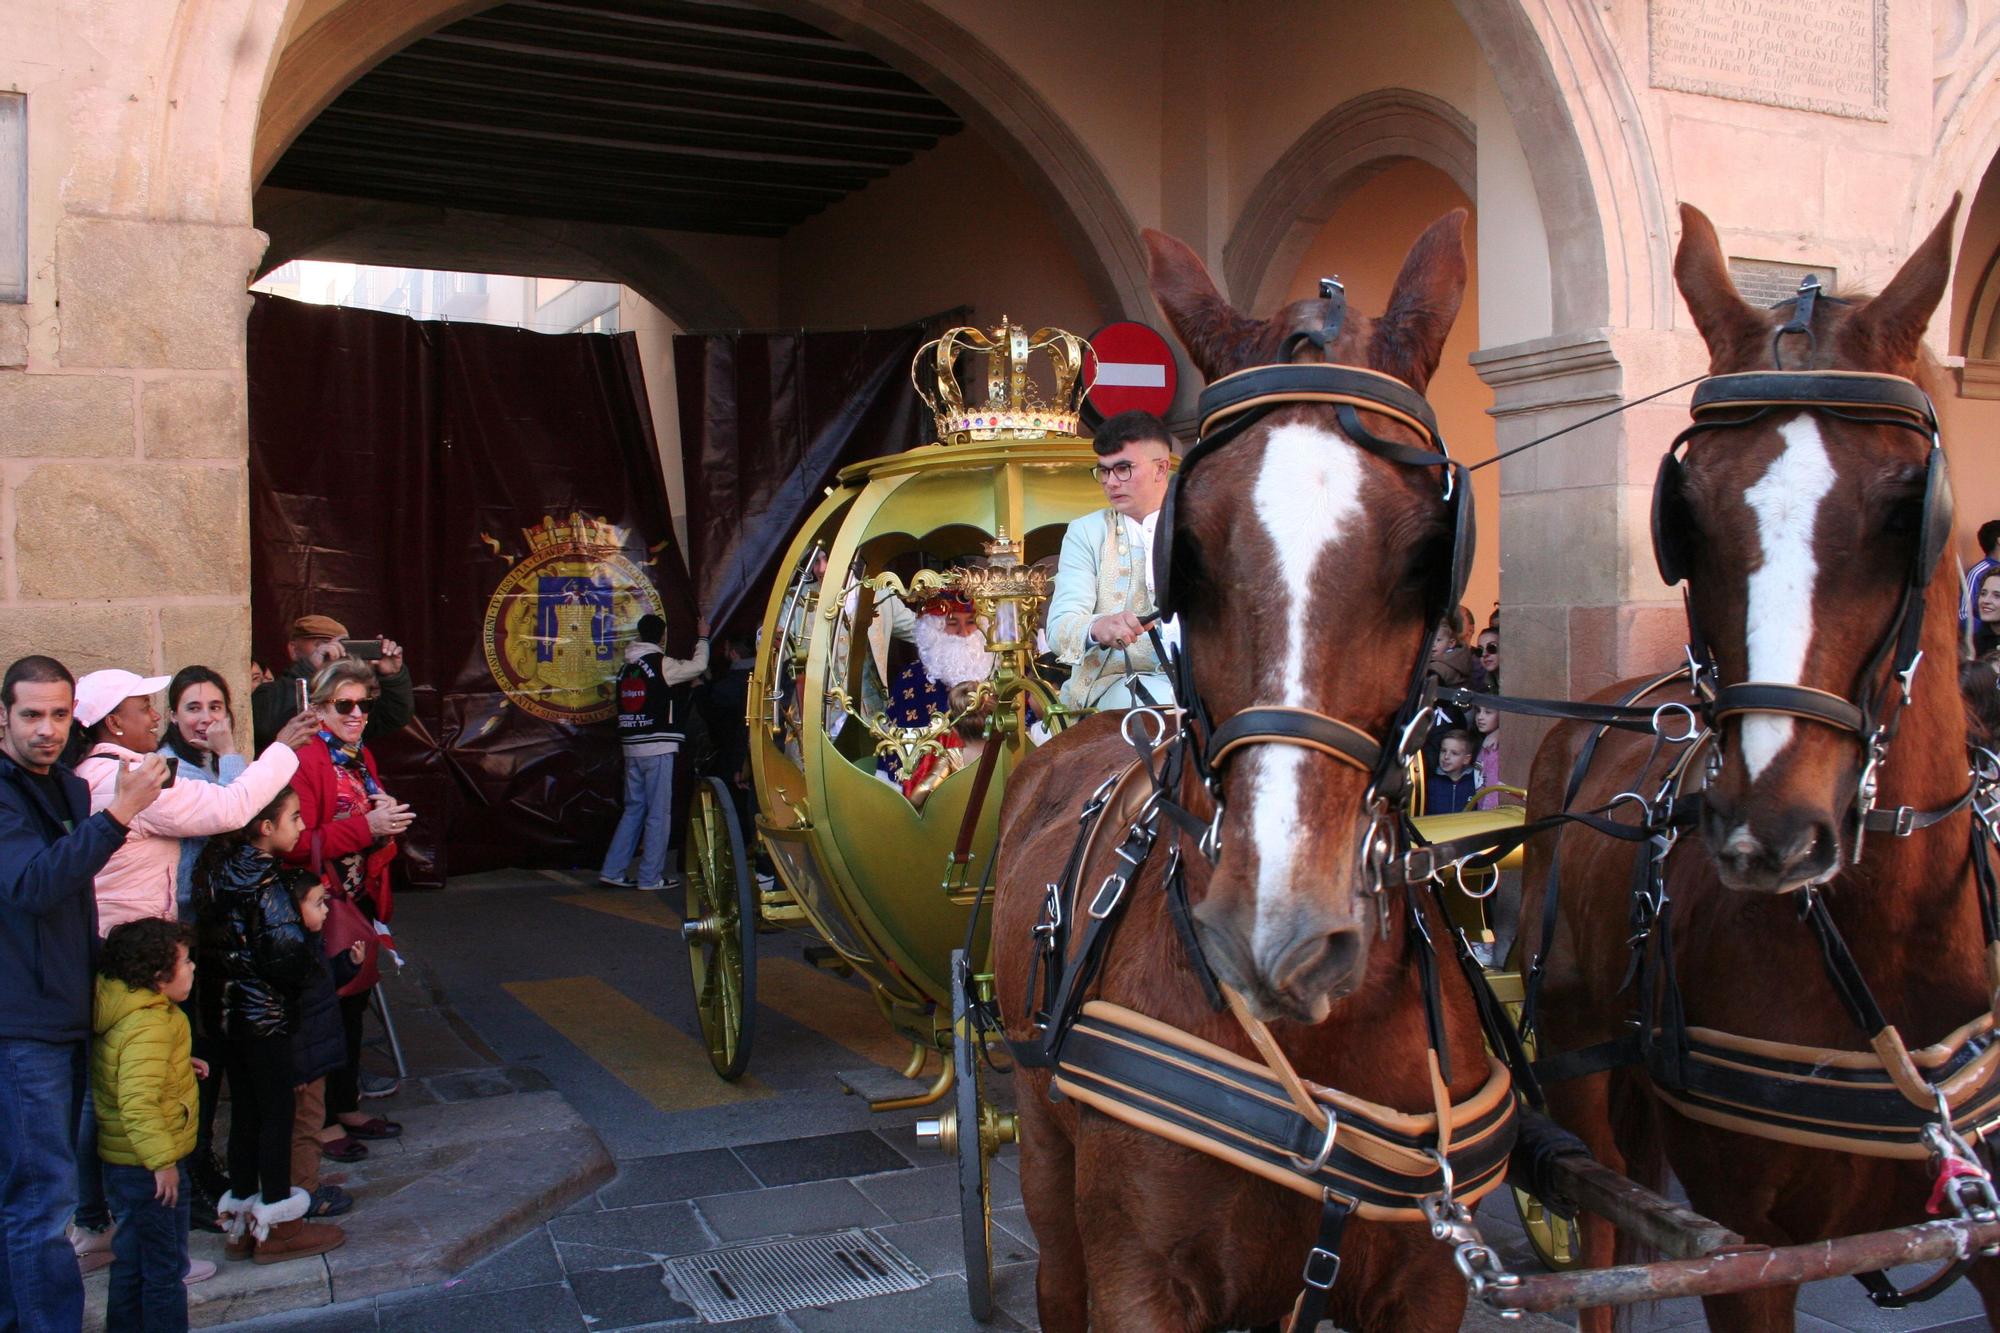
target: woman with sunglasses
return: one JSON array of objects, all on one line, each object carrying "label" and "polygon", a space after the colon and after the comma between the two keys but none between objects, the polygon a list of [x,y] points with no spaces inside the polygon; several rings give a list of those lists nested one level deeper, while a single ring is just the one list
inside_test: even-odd
[{"label": "woman with sunglasses", "polygon": [[[374,758],[362,742],[376,687],[376,673],[363,662],[341,659],[327,663],[311,679],[309,698],[320,729],[301,749],[292,785],[299,793],[305,831],[287,859],[324,877],[330,898],[347,900],[370,921],[386,922],[390,915],[389,865],[397,853],[395,840],[415,818],[409,808],[383,791]],[[339,999],[348,1049],[348,1064],[327,1077],[326,1104],[330,1124],[344,1129],[343,1139],[327,1144],[327,1156],[350,1161],[366,1152],[342,1141],[395,1138],[402,1126],[359,1111],[359,1060],[363,1017],[372,987],[363,986]]]},{"label": "woman with sunglasses", "polygon": [[1475,675],[1481,679],[1489,692],[1499,692],[1499,637],[1497,629],[1490,626],[1478,635],[1474,652]]}]

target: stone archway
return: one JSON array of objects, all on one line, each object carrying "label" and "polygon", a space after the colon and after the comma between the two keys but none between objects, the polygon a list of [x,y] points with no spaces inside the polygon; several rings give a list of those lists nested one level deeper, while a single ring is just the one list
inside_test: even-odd
[{"label": "stone archway", "polygon": [[1445,101],[1409,89],[1391,88],[1366,93],[1340,105],[1316,122],[1278,159],[1253,190],[1223,249],[1223,266],[1229,294],[1239,308],[1263,313],[1275,308],[1306,249],[1347,193],[1392,161],[1415,158],[1448,176],[1467,198],[1477,198],[1476,153],[1473,123]]},{"label": "stone archway", "polygon": [[[1023,77],[972,34],[919,0],[765,0],[769,8],[815,25],[883,58],[946,101],[1002,153],[1047,206],[1105,318],[1149,318],[1153,308],[1137,226],[1103,170],[1073,130]],[[271,69],[255,139],[252,182],[260,182],[297,135],[349,85],[390,54],[449,23],[495,5],[500,0],[348,0],[300,32],[290,33],[312,0],[291,0],[286,27],[289,38]]]}]

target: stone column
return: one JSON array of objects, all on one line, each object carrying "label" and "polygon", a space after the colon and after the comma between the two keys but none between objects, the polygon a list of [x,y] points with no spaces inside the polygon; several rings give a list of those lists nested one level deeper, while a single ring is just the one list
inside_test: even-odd
[{"label": "stone column", "polygon": [[[0,84],[26,93],[30,131],[27,155],[29,282],[26,302],[0,307],[0,665],[29,652],[51,653],[80,673],[112,665],[153,673],[205,662],[232,677],[240,705],[247,699],[249,556],[244,350],[247,282],[265,241],[247,219],[247,172],[210,198],[180,158],[182,122],[194,158],[225,158],[214,138],[196,141],[206,103],[158,91],[188,81],[221,100],[228,70],[260,68],[245,49],[247,14],[274,28],[274,14],[192,2],[181,13],[185,42],[175,55],[167,39],[176,6],[67,12],[47,0],[30,0],[0,17]],[[158,136],[139,132],[151,117],[166,125]],[[238,707],[239,731],[248,735],[248,712]],[[254,118],[254,101],[233,114]]]},{"label": "stone column", "polygon": [[[1650,495],[1659,457],[1686,420],[1687,388],[1575,430],[1502,461],[1500,514],[1502,682],[1510,695],[1584,699],[1622,680],[1672,667],[1682,656],[1686,628],[1679,598],[1657,576],[1650,540]],[[1690,335],[1596,328],[1480,350],[1470,360],[1494,393],[1497,445],[1501,453],[1702,372],[1707,359],[1698,339]],[[1525,718],[1509,718],[1503,757],[1508,782],[1523,782],[1544,728]]]}]

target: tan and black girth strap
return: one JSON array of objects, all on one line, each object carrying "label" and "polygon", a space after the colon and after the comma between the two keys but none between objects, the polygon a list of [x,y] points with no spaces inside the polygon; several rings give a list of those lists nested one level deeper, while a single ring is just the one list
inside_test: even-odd
[{"label": "tan and black girth strap", "polygon": [[[1438,1115],[1402,1113],[1325,1087],[1311,1087],[1313,1098],[1331,1117],[1326,1128],[1307,1120],[1272,1069],[1121,1006],[1096,1000],[1086,1004],[1062,1047],[1054,1086],[1065,1096],[1115,1119],[1247,1170],[1320,1201],[1327,1191],[1355,1203],[1355,1211],[1372,1221],[1425,1221],[1419,1202],[1447,1186],[1434,1155],[1440,1145]],[[1503,1183],[1516,1134],[1516,1105],[1507,1069],[1489,1056],[1489,1077],[1476,1093],[1450,1107],[1444,1152],[1452,1170],[1452,1196],[1469,1206]]]},{"label": "tan and black girth strap", "polygon": [[1687,1049],[1677,1068],[1669,1067],[1664,1041],[1655,1043],[1647,1061],[1656,1094],[1689,1118],[1767,1139],[1869,1156],[1923,1160],[1931,1154],[1922,1137],[1925,1126],[1938,1121],[1937,1096],[1943,1097],[1958,1133],[1975,1143],[2000,1125],[2000,1037],[1992,1014],[1984,1014],[1928,1049],[1904,1051],[1893,1027],[1883,1031],[1895,1050],[1836,1051],[1742,1037],[1692,1025],[1686,1029]]}]

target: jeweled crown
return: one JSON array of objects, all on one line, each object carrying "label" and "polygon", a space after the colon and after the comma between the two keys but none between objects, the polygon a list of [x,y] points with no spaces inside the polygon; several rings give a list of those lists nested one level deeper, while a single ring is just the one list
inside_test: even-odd
[{"label": "jeweled crown", "polygon": [[[1087,342],[1078,336],[1057,328],[1042,328],[1031,333],[1003,318],[999,326],[989,331],[970,326],[956,327],[920,348],[911,365],[912,385],[934,414],[938,441],[949,445],[1006,438],[1031,439],[1079,433],[1081,401],[1089,386],[1083,380]],[[958,357],[966,352],[987,359],[985,403],[968,405],[955,368]],[[1029,360],[1036,352],[1046,354],[1052,367],[1053,394],[1044,399],[1042,386],[1029,372]]]}]

